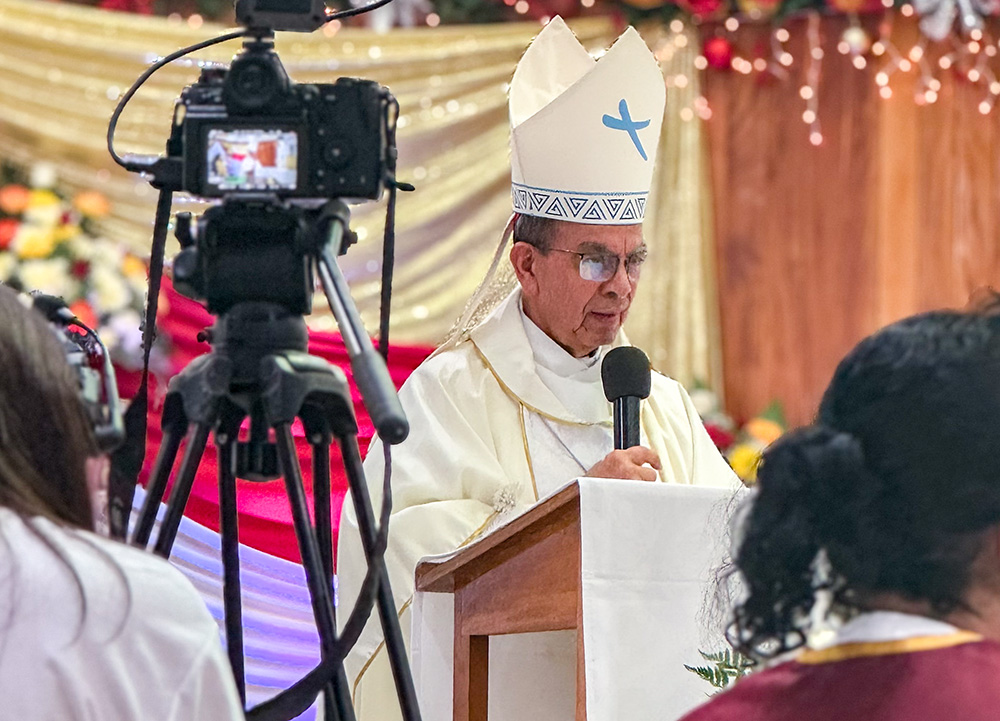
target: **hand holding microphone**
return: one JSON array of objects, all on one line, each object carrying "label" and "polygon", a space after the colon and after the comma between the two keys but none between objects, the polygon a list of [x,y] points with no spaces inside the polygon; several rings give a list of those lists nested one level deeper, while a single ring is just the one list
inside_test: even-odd
[{"label": "hand holding microphone", "polygon": [[596,477],[654,481],[661,464],[656,453],[640,445],[640,424],[639,415],[640,401],[649,396],[651,385],[650,363],[643,351],[634,347],[617,347],[608,352],[602,364],[602,380],[606,397],[613,404],[614,420],[614,441],[615,449],[588,471],[586,475]]}]

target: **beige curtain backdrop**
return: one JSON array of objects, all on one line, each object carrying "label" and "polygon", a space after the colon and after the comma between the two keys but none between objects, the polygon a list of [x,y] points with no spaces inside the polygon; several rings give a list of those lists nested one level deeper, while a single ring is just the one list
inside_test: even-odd
[{"label": "beige curtain backdrop", "polygon": [[[350,27],[307,35],[281,33],[275,45],[291,77],[298,82],[333,82],[338,76],[360,76],[386,84],[400,102],[398,177],[417,185],[417,192],[400,196],[397,219],[397,248],[392,331],[395,342],[434,344],[442,339],[484,273],[510,210],[506,89],[515,64],[539,26],[534,23],[393,30],[387,35]],[[96,188],[108,195],[115,207],[103,230],[141,253],[148,253],[156,193],[145,182],[113,165],[105,146],[106,125],[117,99],[152,61],[183,46],[220,34],[224,28],[95,10],[91,8],[28,0],[0,0],[0,157],[28,166],[43,160],[57,165],[61,183],[69,189]],[[698,379],[719,383],[719,347],[708,218],[701,123],[681,120],[679,112],[699,94],[696,76],[685,88],[669,88],[655,189],[648,208],[647,235],[653,253],[627,328],[634,342],[648,351],[656,366],[685,382]],[[173,103],[183,87],[197,79],[197,61],[227,62],[240,47],[235,40],[160,70],[137,94],[121,119],[116,139],[117,152],[160,154],[169,133]],[[379,275],[384,202],[355,206],[352,224],[361,240],[341,261],[368,329],[377,328]],[[670,32],[652,28],[646,34],[669,74],[690,73],[693,41],[680,49]],[[608,19],[591,18],[571,24],[583,43],[594,52],[608,45],[618,33]],[[311,326],[331,330],[335,325],[319,299]],[[178,196],[173,208],[198,211],[204,206]]]}]

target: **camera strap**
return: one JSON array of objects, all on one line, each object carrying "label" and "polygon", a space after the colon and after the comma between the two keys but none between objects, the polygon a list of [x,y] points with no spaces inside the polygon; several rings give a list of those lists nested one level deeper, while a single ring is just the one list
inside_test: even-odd
[{"label": "camera strap", "polygon": [[143,364],[140,385],[124,416],[125,440],[111,456],[111,468],[109,482],[109,523],[111,536],[122,540],[126,538],[136,485],[144,462],[147,428],[149,362],[152,346],[156,336],[156,322],[170,212],[172,203],[172,190],[160,189],[158,197],[150,256],[148,294],[142,327],[143,345]]}]

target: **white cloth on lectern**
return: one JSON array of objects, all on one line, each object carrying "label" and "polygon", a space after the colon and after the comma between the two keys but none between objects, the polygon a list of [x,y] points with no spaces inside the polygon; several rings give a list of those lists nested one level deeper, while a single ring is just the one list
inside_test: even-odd
[{"label": "white cloth on lectern", "polygon": [[[553,342],[545,343],[527,328],[520,307],[520,290],[514,292],[456,348],[432,356],[413,372],[399,393],[411,425],[410,437],[393,450],[393,507],[386,561],[404,635],[408,640],[414,568],[420,558],[453,551],[579,475],[612,449],[612,408],[603,398],[599,362],[577,361]],[[642,438],[662,459],[661,482],[737,487],[739,482],[714,446],[684,389],[674,381],[654,372],[651,395],[641,406]],[[385,721],[399,717],[378,621],[374,614],[345,662],[359,721]],[[345,499],[338,548],[339,599],[338,621],[343,624],[353,606],[366,570],[351,497]],[[365,461],[365,474],[375,510],[380,507],[383,466],[382,442],[374,440]],[[615,345],[626,343],[621,335]]]},{"label": "white cloth on lectern", "polygon": [[[704,701],[710,686],[684,666],[704,664],[699,651],[716,652],[726,648],[722,607],[717,605],[716,573],[727,556],[730,518],[737,505],[737,491],[591,478],[580,478],[581,586],[583,610],[587,718],[591,721],[646,719],[673,721]],[[489,665],[489,717],[491,721],[571,721],[575,719],[576,663],[575,631],[491,637]],[[418,592],[414,602],[413,671],[423,714],[428,719],[450,719],[453,695],[454,595]]]}]

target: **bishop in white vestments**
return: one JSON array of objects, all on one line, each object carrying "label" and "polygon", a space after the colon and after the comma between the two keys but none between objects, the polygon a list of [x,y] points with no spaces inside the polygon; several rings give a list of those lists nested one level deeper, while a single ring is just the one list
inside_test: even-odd
[{"label": "bishop in white vestments", "polygon": [[[512,163],[513,241],[508,255],[517,284],[490,313],[415,369],[399,394],[411,426],[410,436],[392,451],[392,509],[386,562],[404,636],[408,639],[415,566],[421,557],[454,551],[579,475],[735,487],[739,483],[712,443],[683,387],[669,378],[653,372],[651,396],[640,404],[641,446],[614,451],[612,413],[601,383],[601,361],[609,348],[627,344],[621,328],[635,293],[646,248],[641,226],[663,114],[665,87],[657,63],[635,30],[629,28],[599,61],[594,61],[559,17],[542,29],[521,60],[511,82]],[[384,721],[401,718],[379,623],[374,614],[345,663],[359,721]],[[348,617],[367,569],[350,498],[343,506],[338,549],[339,622]],[[378,438],[371,447],[364,466],[374,508],[380,507],[384,452]]]}]

